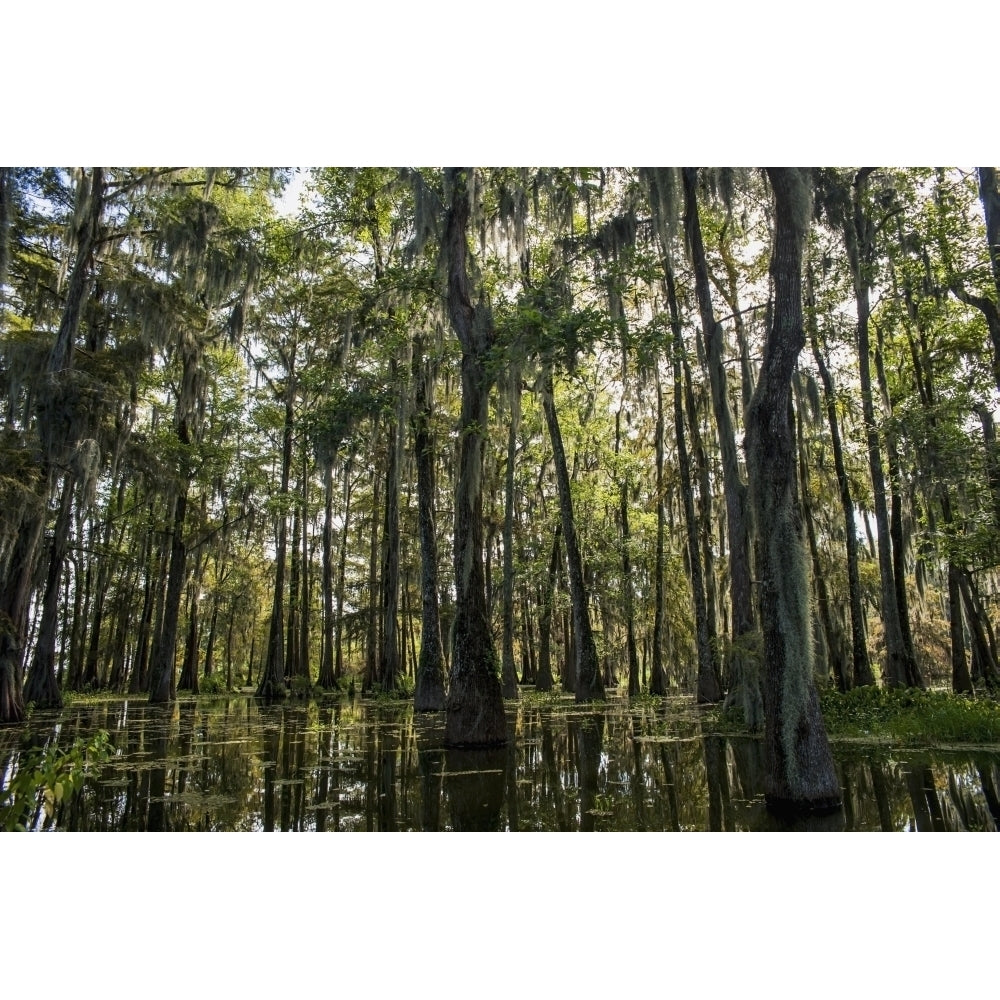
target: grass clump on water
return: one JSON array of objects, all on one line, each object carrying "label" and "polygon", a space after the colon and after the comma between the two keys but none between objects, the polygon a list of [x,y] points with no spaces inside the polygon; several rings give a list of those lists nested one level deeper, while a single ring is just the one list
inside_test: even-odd
[{"label": "grass clump on water", "polygon": [[1000,704],[990,698],[977,698],[940,691],[924,691],[916,689],[891,690],[865,686],[843,693],[831,689],[820,692],[821,711],[830,737],[881,737],[908,743],[932,741],[955,743],[1000,743]]}]

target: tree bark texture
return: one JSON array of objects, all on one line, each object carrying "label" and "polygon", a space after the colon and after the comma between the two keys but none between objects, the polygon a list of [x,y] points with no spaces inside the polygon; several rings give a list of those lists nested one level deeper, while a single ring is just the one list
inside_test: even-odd
[{"label": "tree bark texture", "polygon": [[980,195],[984,209],[988,247],[998,304],[1000,304],[1000,191],[995,167],[978,167]]},{"label": "tree bark texture", "polygon": [[499,665],[493,642],[487,608],[483,558],[482,478],[490,382],[486,362],[493,339],[493,322],[488,305],[482,301],[473,304],[468,269],[467,233],[470,211],[466,170],[450,167],[446,178],[451,188],[451,203],[446,215],[444,252],[447,263],[447,305],[450,320],[462,348],[459,465],[455,491],[454,556],[456,603],[452,635],[451,675],[446,705],[446,745],[453,746],[484,747],[505,744],[507,737]]},{"label": "tree bark texture", "polygon": [[840,806],[841,795],[813,680],[813,651],[808,579],[801,519],[795,494],[795,450],[789,412],[792,375],[805,340],[802,320],[801,275],[802,248],[808,225],[810,202],[807,179],[799,169],[768,168],[774,194],[776,215],[772,268],[775,306],[772,326],[767,335],[759,378],[747,417],[747,460],[751,498],[760,540],[761,614],[764,653],[765,797],[771,809],[801,812],[830,811]]}]

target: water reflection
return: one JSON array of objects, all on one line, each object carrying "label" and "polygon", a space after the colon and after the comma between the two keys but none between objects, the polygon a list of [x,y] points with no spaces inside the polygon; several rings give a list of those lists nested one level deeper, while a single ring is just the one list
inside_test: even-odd
[{"label": "water reflection", "polygon": [[444,790],[447,797],[452,830],[468,832],[496,832],[503,829],[503,822],[507,752],[505,747],[480,751],[448,749],[445,754]]},{"label": "water reflection", "polygon": [[722,736],[685,700],[579,707],[569,698],[554,697],[510,706],[508,746],[494,751],[446,751],[442,716],[414,716],[407,705],[350,700],[263,706],[247,698],[184,700],[165,710],[140,702],[107,703],[34,716],[27,735],[0,734],[0,778],[6,784],[26,753],[52,742],[61,747],[102,727],[109,730],[118,754],[47,818],[39,800],[23,816],[34,829],[91,830],[439,831],[772,830],[996,831],[1000,825],[1000,753],[893,750],[845,745],[834,747],[844,802],[843,811],[821,820],[790,822],[772,817],[763,803],[763,749],[760,740]]}]

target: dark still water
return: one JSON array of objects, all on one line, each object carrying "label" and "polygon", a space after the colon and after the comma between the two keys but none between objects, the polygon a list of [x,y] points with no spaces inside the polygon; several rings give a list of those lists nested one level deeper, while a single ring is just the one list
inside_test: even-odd
[{"label": "dark still water", "polygon": [[[0,733],[0,784],[7,788],[30,753],[53,741],[62,747],[101,728],[109,731],[115,753],[47,815],[40,802],[25,820],[34,829],[105,831],[165,830],[169,831],[600,830],[634,831],[769,830],[786,828],[765,810],[762,793],[762,743],[715,733],[687,699],[635,704],[613,699],[601,707],[577,707],[569,698],[508,703],[509,746],[497,751],[461,752],[443,749],[443,715],[415,715],[408,703],[353,700],[263,706],[246,696],[184,700],[165,710],[134,700],[75,706],[58,715],[37,714],[27,727]],[[919,750],[842,743],[833,746],[845,802],[843,814],[813,823],[821,829],[995,831],[1000,827],[1000,752]]]}]

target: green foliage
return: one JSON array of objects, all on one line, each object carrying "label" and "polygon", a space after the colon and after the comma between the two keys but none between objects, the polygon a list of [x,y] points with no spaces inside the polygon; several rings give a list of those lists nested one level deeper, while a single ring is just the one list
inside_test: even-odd
[{"label": "green foliage", "polygon": [[83,782],[93,767],[108,759],[114,752],[107,730],[100,730],[89,739],[77,738],[69,748],[60,748],[51,743],[41,748],[23,751],[15,774],[0,794],[0,828],[9,831],[30,829],[40,804],[46,817],[51,820],[58,805],[82,787]]},{"label": "green foliage", "polygon": [[206,676],[202,676],[199,680],[199,693],[203,695],[215,695],[228,693],[224,676],[219,672],[214,672]]},{"label": "green foliage", "polygon": [[990,699],[968,697],[939,691],[893,690],[865,686],[843,693],[831,689],[821,693],[820,699],[823,716],[830,735],[851,738],[884,738],[909,744],[932,742],[991,743],[1000,742],[1000,704]]}]

